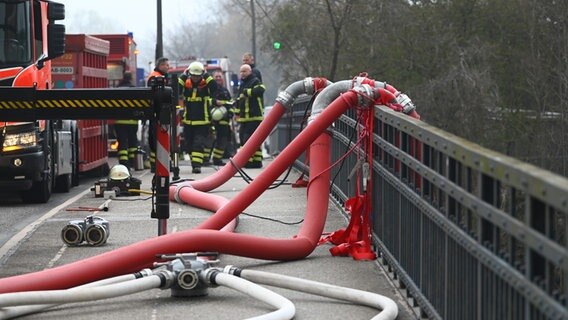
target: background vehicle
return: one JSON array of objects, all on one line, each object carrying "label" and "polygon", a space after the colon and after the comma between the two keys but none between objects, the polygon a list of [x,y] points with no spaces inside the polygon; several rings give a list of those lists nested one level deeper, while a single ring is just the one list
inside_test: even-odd
[{"label": "background vehicle", "polygon": [[[131,32],[124,34],[96,34],[92,36],[109,42],[109,46],[108,57],[106,66],[108,79],[108,87],[117,87],[122,79],[125,72],[129,72],[137,77],[133,81],[132,85],[137,86],[145,86],[144,74],[139,74],[137,66],[137,45],[134,40],[133,33]],[[112,156],[117,155],[119,145],[114,130],[114,120],[108,120],[108,141],[107,146],[108,154]]]},{"label": "background vehicle", "polygon": [[[1,122],[1,132],[2,150],[0,154],[0,188],[8,188],[12,190],[20,190],[23,200],[27,202],[46,202],[50,197],[53,188],[57,185],[64,191],[70,189],[73,170],[72,147],[73,143],[69,122],[58,121],[38,120],[34,122]],[[0,37],[2,44],[0,48],[0,86],[36,87],[38,89],[48,89],[51,84],[51,59],[63,55],[65,46],[64,26],[52,22],[64,19],[64,5],[55,2],[41,1],[12,1],[0,0]]]},{"label": "background vehicle", "polygon": [[[107,68],[107,62],[110,46],[109,41],[85,34],[66,34],[65,39],[65,54],[53,60],[51,69],[52,73],[53,87],[57,89],[92,88],[108,88],[109,84]],[[74,163],[76,174],[73,178],[74,184],[78,184],[78,174],[91,172],[100,175],[108,174],[108,155],[107,144],[109,133],[107,120],[90,120],[75,120],[73,129],[74,139],[78,145],[72,149],[77,154],[73,157],[79,160]]]},{"label": "background vehicle", "polygon": [[[0,142],[2,146],[0,153],[0,189],[18,191],[25,202],[47,202],[55,188],[66,193],[74,185],[78,184],[80,157],[79,135],[77,128],[77,121],[69,120],[37,120],[33,122],[12,122],[0,120]],[[64,19],[65,12],[63,4],[46,0],[0,0],[0,87],[27,87],[43,90],[52,88],[52,59],[62,56],[65,52],[65,27],[54,22]],[[1,106],[6,109],[15,107],[9,104]]]}]

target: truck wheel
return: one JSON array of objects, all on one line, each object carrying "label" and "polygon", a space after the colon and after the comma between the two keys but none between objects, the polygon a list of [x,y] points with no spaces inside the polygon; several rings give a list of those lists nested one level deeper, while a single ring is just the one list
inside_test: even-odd
[{"label": "truck wheel", "polygon": [[50,128],[46,130],[46,135],[43,142],[44,144],[45,159],[46,163],[45,164],[46,170],[43,177],[43,180],[39,181],[34,181],[31,189],[21,193],[22,200],[27,203],[46,203],[50,198],[52,192],[53,180],[54,166],[52,156],[52,150],[51,146],[53,145],[52,132],[51,126],[48,127]]},{"label": "truck wheel", "polygon": [[57,176],[56,183],[56,191],[66,193],[68,193],[72,187],[72,174],[65,174],[58,177]]},{"label": "truck wheel", "polygon": [[[21,193],[21,196],[24,202],[29,203],[46,203],[50,198],[52,191],[52,182],[53,168],[51,164],[49,167],[49,171],[46,175],[42,181],[35,181],[33,184],[31,189]],[[49,157],[51,160],[51,155]]]}]

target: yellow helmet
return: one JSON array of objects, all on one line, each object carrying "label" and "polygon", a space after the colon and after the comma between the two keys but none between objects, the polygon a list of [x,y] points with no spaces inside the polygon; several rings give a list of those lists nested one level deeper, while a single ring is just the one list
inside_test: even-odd
[{"label": "yellow helmet", "polygon": [[203,74],[205,70],[204,66],[201,62],[195,61],[189,65],[188,69],[187,69],[190,75],[194,75],[199,76]]},{"label": "yellow helmet", "polygon": [[109,173],[109,178],[112,180],[124,180],[130,177],[130,173],[127,167],[123,165],[119,164],[112,167]]}]

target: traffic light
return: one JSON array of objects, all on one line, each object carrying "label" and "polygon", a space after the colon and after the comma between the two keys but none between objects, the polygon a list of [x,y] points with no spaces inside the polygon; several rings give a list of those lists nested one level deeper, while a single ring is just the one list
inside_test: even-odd
[{"label": "traffic light", "polygon": [[273,48],[276,50],[280,50],[281,48],[281,43],[278,41],[274,41],[273,44]]}]

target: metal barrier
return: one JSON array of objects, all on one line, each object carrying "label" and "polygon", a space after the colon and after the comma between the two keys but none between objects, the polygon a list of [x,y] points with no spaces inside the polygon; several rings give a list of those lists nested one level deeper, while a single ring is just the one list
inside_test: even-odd
[{"label": "metal barrier", "polygon": [[[421,309],[421,316],[437,319],[568,319],[568,179],[487,149],[382,106],[375,106],[373,170],[373,194],[372,225],[373,239],[380,262],[391,272],[410,301]],[[348,179],[349,172],[357,164],[356,154],[350,154],[339,167],[333,168],[331,197],[340,207],[354,194],[355,182]],[[299,133],[301,117],[310,99],[297,99],[290,115],[284,117],[271,138],[272,150],[281,150],[287,143],[289,134],[293,137]],[[333,134],[332,162],[344,154],[354,142],[356,120],[351,111],[337,120],[330,130]],[[296,161],[297,168],[307,173],[305,165],[301,158]]]}]

